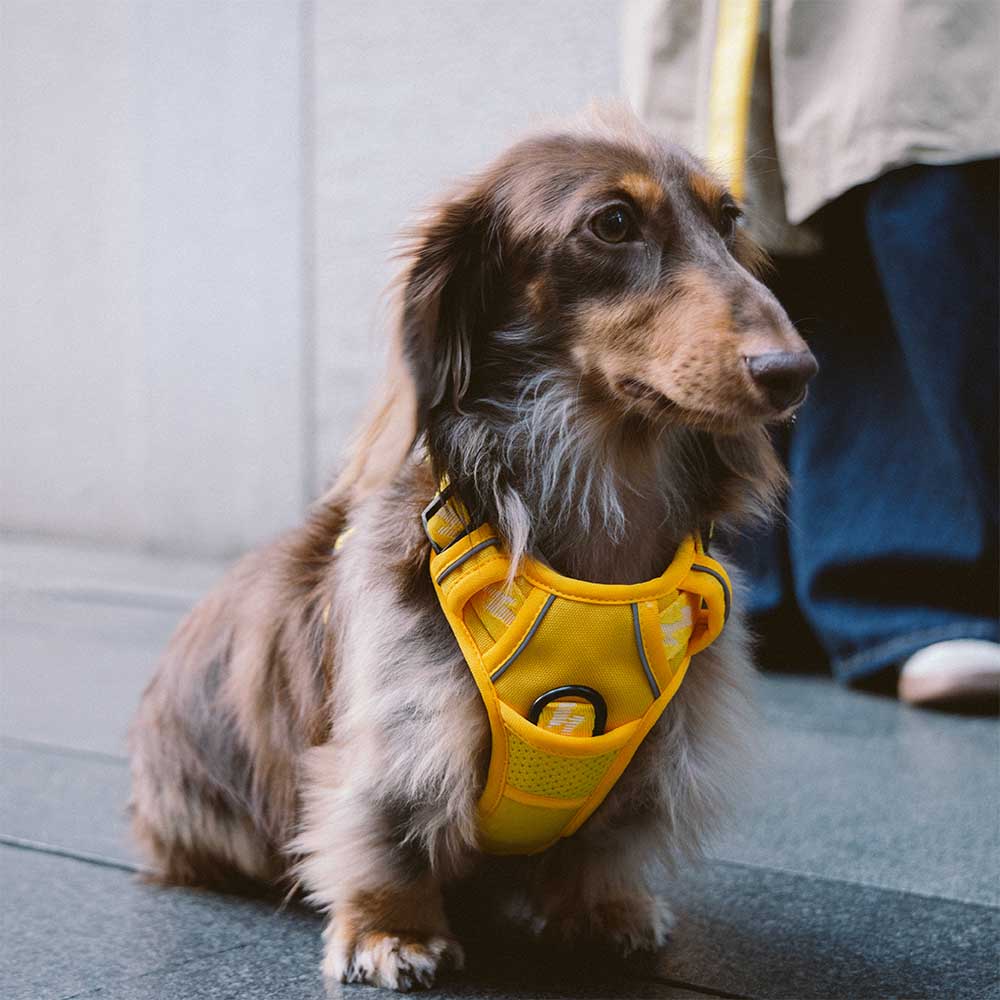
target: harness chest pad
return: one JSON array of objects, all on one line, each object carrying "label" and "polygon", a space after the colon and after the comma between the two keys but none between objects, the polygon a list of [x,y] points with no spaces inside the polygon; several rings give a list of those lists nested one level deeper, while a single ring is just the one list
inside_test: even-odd
[{"label": "harness chest pad", "polygon": [[444,491],[424,511],[424,525],[432,547],[430,573],[441,607],[454,633],[483,700],[490,723],[492,746],[486,784],[478,805],[481,849],[492,854],[533,854],[578,830],[604,799],[681,684],[693,656],[719,636],[729,612],[731,585],[723,567],[705,554],[697,537],[686,539],[661,577],[631,585],[595,584],[562,576],[538,561],[525,557],[510,583],[510,561],[489,523],[470,530],[468,513],[461,501]]}]

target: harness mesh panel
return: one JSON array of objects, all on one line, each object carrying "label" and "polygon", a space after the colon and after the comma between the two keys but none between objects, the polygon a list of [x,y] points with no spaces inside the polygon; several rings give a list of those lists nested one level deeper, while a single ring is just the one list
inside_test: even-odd
[{"label": "harness mesh panel", "polygon": [[509,758],[508,765],[508,781],[517,789],[537,795],[565,799],[576,799],[588,795],[597,784],[616,756],[615,751],[596,756],[568,758],[555,756],[530,747],[513,732],[508,731]]}]

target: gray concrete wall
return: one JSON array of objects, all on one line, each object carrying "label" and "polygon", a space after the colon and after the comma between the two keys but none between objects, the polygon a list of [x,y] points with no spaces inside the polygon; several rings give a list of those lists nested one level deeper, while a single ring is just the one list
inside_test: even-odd
[{"label": "gray concrete wall", "polygon": [[252,543],[296,517],[302,498],[302,224],[301,11],[291,2],[2,0],[0,37],[0,331],[3,359],[0,392],[1,512],[5,528],[189,551],[230,551]]},{"label": "gray concrete wall", "polygon": [[261,0],[0,0],[0,526],[8,530],[205,554],[228,554],[255,544],[293,521],[331,473],[380,364],[385,309],[380,307],[395,233],[447,180],[477,166],[526,127],[617,91],[618,9],[614,0],[304,2]]}]

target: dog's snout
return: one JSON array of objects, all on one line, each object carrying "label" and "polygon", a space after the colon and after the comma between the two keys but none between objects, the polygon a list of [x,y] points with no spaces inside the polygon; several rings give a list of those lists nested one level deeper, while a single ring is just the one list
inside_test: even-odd
[{"label": "dog's snout", "polygon": [[791,352],[769,352],[747,357],[746,361],[751,377],[764,393],[775,410],[782,411],[800,401],[804,395],[807,384],[818,371],[818,365],[812,353],[807,350]]}]

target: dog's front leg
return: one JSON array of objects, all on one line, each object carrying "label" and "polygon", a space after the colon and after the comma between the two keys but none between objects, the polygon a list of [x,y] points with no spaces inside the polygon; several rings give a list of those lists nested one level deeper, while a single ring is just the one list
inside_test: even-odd
[{"label": "dog's front leg", "polygon": [[[360,517],[357,540],[371,533],[371,544],[349,543],[338,558],[338,590],[330,625],[339,636],[336,676],[330,701],[332,743],[310,751],[304,761],[302,830],[292,848],[301,858],[298,870],[304,888],[331,916],[325,935],[324,975],[328,980],[365,983],[402,990],[429,986],[444,969],[462,965],[462,951],[446,923],[441,896],[442,881],[458,879],[474,861],[477,834],[476,807],[486,767],[489,727],[479,694],[431,587],[426,565],[426,541],[418,520],[400,518],[398,510],[377,508]],[[407,559],[407,530],[416,558]],[[389,535],[380,526],[402,524]]]},{"label": "dog's front leg", "polygon": [[557,845],[541,864],[536,885],[535,910],[544,937],[559,948],[595,950],[599,954],[610,952],[622,957],[638,952],[654,952],[666,945],[675,921],[667,903],[653,892],[648,884],[649,872],[656,866],[658,854],[651,838],[654,828],[649,822],[634,817],[621,820],[621,825],[601,824]]},{"label": "dog's front leg", "polygon": [[307,850],[299,871],[315,900],[326,907],[330,917],[324,933],[323,977],[330,983],[363,983],[403,991],[431,986],[440,972],[463,965],[463,951],[452,935],[444,912],[439,878],[432,873],[426,853],[404,841],[404,828],[396,811],[374,801],[370,789],[366,795],[350,788],[313,788],[310,797],[309,822],[297,846]]},{"label": "dog's front leg", "polygon": [[328,981],[369,984],[402,991],[430,987],[442,971],[463,966],[462,948],[452,935],[443,910],[440,886],[430,874],[418,878],[356,891],[335,907],[324,933],[323,975]]}]

